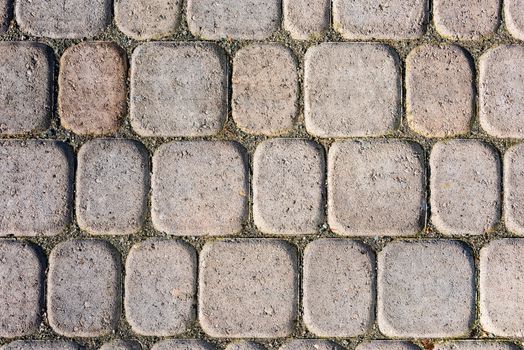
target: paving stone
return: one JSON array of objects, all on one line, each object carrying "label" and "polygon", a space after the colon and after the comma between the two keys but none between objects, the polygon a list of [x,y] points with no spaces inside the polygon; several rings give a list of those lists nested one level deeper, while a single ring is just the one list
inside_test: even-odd
[{"label": "paving stone", "polygon": [[524,40],[524,0],[504,0],[504,17],[507,30],[508,30],[513,37],[519,40]]},{"label": "paving stone", "polygon": [[289,49],[278,44],[253,44],[239,50],[234,57],[232,79],[232,116],[239,128],[248,133],[268,135],[278,135],[286,133],[292,130],[297,112],[296,108],[298,89],[298,82],[296,61]]},{"label": "paving stone", "polygon": [[93,37],[101,33],[111,23],[112,1],[108,0],[94,0],[90,1],[80,0],[17,0],[15,3],[15,13],[17,22],[23,32],[39,37],[47,37],[55,39],[79,39],[89,37]]},{"label": "paving stone", "polygon": [[360,344],[356,347],[356,350],[420,350],[420,348],[413,344],[408,342],[400,341],[378,340],[373,340],[375,341],[364,342]]},{"label": "paving stone", "polygon": [[475,109],[475,93],[474,66],[468,53],[460,47],[453,45],[438,46],[432,45],[424,45],[416,48],[409,54],[406,60],[406,93],[407,119],[410,126],[414,131],[427,137],[449,137],[469,133],[470,125]]},{"label": "paving stone", "polygon": [[0,33],[4,33],[8,30],[9,26],[9,24],[12,18],[12,14],[13,0],[0,0]]},{"label": "paving stone", "polygon": [[44,130],[49,126],[52,109],[53,77],[53,70],[54,62],[52,50],[43,44],[26,42],[0,42],[0,135],[11,135],[22,134]]},{"label": "paving stone", "polygon": [[42,319],[41,314],[43,295],[43,281],[45,268],[41,257],[38,251],[34,246],[22,242],[7,240],[2,240],[0,243],[0,311],[0,337],[11,338],[32,334],[38,331]]},{"label": "paving stone", "polygon": [[319,37],[330,28],[330,18],[331,4],[329,0],[283,0],[283,24],[285,29],[290,32],[291,36],[295,39],[300,40],[311,40]]},{"label": "paving stone", "polygon": [[507,337],[524,337],[524,303],[521,297],[524,293],[524,285],[521,280],[524,270],[524,240],[518,239],[499,239],[489,243],[480,250],[480,278],[479,282],[480,294],[479,304],[480,308],[480,322],[483,330],[496,336]]},{"label": "paving stone", "polygon": [[494,34],[499,24],[499,14],[500,0],[434,0],[433,5],[433,20],[438,33],[445,38],[463,40],[480,40],[485,37],[488,37]]},{"label": "paving stone", "polygon": [[492,136],[504,138],[524,138],[524,79],[524,46],[499,46],[486,52],[479,60],[479,116],[480,124],[485,131]]},{"label": "paving stone", "polygon": [[366,333],[371,330],[374,319],[375,295],[375,255],[368,247],[355,241],[340,239],[319,239],[307,244],[304,254],[303,298],[304,316],[304,321],[308,329],[317,336],[326,337],[355,337]]},{"label": "paving stone", "polygon": [[279,350],[342,350],[343,348],[337,344],[333,342],[328,340],[318,339],[296,339],[289,341],[280,347]]},{"label": "paving stone", "polygon": [[381,44],[359,43],[324,43],[311,48],[306,52],[304,85],[305,89],[305,121],[308,132],[319,137],[379,136],[392,132],[397,125],[400,112],[401,97],[399,66],[398,55],[389,47]]},{"label": "paving stone", "polygon": [[477,235],[491,231],[500,218],[501,197],[500,186],[501,178],[499,157],[492,147],[480,141],[472,140],[453,140],[440,142],[434,145],[430,157],[431,217],[432,222],[440,232],[446,235]]},{"label": "paving stone", "polygon": [[517,235],[524,235],[524,144],[518,144],[508,149],[504,156],[504,168],[503,172],[504,176],[504,211],[505,224],[508,230]]},{"label": "paving stone", "polygon": [[255,40],[262,40],[268,38],[273,32],[279,28],[281,12],[281,0],[245,0],[240,3],[236,0],[188,0],[187,5],[187,18],[189,29],[195,36],[208,40],[216,40],[225,38]]},{"label": "paving stone", "polygon": [[419,232],[423,225],[425,206],[425,177],[423,163],[423,151],[418,144],[400,141],[342,141],[334,143],[331,147],[328,158],[328,221],[331,229],[338,234],[353,236],[399,236],[414,235]]},{"label": "paving stone", "polygon": [[122,340],[118,339],[104,344],[100,349],[101,350],[141,350],[141,346],[139,342],[133,340],[129,341]]},{"label": "paving stone", "polygon": [[115,329],[120,316],[120,302],[121,298],[120,275],[121,268],[118,253],[108,242],[96,240],[71,240],[57,245],[50,253],[47,292],[47,310],[49,323],[56,333],[69,337],[95,337],[109,334]]},{"label": "paving stone", "polygon": [[131,123],[135,131],[142,136],[200,136],[213,135],[221,131],[227,114],[227,61],[223,51],[213,44],[199,43],[184,43],[180,44],[167,42],[160,43],[149,43],[141,45],[133,52],[131,70],[131,81],[130,114]]},{"label": "paving stone", "polygon": [[80,349],[78,345],[72,342],[59,340],[54,341],[34,340],[18,340],[8,344],[1,348],[3,350],[78,350]]},{"label": "paving stone", "polygon": [[439,343],[435,344],[434,350],[518,350],[519,348],[513,344],[502,342],[481,340],[466,340],[464,341],[452,341],[443,343]]},{"label": "paving stone", "polygon": [[225,350],[265,350],[266,348],[262,345],[261,344],[249,341],[239,341],[232,343],[228,344],[225,348]]},{"label": "paving stone", "polygon": [[392,337],[429,338],[458,337],[468,335],[475,313],[475,282],[474,261],[469,248],[457,241],[439,240],[441,241],[401,241],[390,243],[378,254],[378,275],[377,316],[379,328],[384,335]]},{"label": "paving stone", "polygon": [[258,145],[253,157],[253,215],[255,224],[262,232],[270,234],[315,234],[324,220],[324,189],[324,174],[325,162],[322,149],[318,144],[306,140],[296,139],[272,139],[265,141]]},{"label": "paving stone", "polygon": [[182,0],[115,0],[114,7],[116,25],[123,33],[132,38],[138,40],[142,40],[159,39],[174,34],[180,24],[181,8]]},{"label": "paving stone", "polygon": [[70,147],[61,142],[44,140],[1,140],[0,145],[0,214],[0,236],[51,236],[63,232],[70,222],[71,216],[73,169],[72,153]]},{"label": "paving stone", "polygon": [[382,0],[378,1],[358,0],[333,0],[333,25],[335,30],[339,31],[344,38],[352,40],[357,39],[363,40],[370,39],[390,39],[397,40],[418,38],[422,36],[425,30],[426,14],[428,10],[428,0]]},{"label": "paving stone", "polygon": [[83,145],[78,154],[78,168],[76,186],[76,211],[78,223],[81,228],[93,234],[129,234],[137,232],[142,227],[147,209],[147,198],[149,190],[149,154],[143,145],[133,140],[115,139],[95,139]]},{"label": "paving stone", "polygon": [[127,63],[124,51],[114,43],[108,42],[84,42],[67,49],[62,56],[59,78],[59,87],[58,100],[60,117],[62,126],[78,134],[92,134],[96,135],[112,133],[118,129],[121,123],[121,119],[126,113],[127,106],[126,99],[126,89]]},{"label": "paving stone", "polygon": [[247,214],[247,203],[248,189],[244,151],[241,146],[233,142],[217,141],[182,141],[168,143],[159,147],[153,156],[152,201],[152,218],[153,224],[157,230],[175,235],[226,235],[238,233]]},{"label": "paving stone", "polygon": [[196,319],[196,285],[197,259],[195,250],[189,245],[180,241],[152,239],[132,246],[126,262],[125,294],[125,307],[127,319],[135,333],[150,336],[169,336],[179,334],[187,330],[191,322]]},{"label": "paving stone", "polygon": [[200,340],[190,339],[167,339],[169,340],[164,340],[156,343],[150,350],[215,350],[216,348],[208,342]]},{"label": "paving stone", "polygon": [[199,313],[200,323],[205,333],[213,337],[241,338],[272,338],[289,336],[293,330],[295,320],[297,316],[298,281],[297,254],[295,248],[283,241],[275,240],[246,239],[237,241],[220,241],[206,244],[201,253],[199,274]]}]

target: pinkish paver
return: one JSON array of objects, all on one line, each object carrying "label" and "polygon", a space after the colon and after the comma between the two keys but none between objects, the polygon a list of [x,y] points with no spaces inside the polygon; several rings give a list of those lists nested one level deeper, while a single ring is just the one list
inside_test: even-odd
[{"label": "pinkish paver", "polygon": [[0,0],[0,34],[4,33],[8,30],[9,24],[12,18],[12,14],[13,0]]},{"label": "pinkish paver", "polygon": [[150,350],[216,350],[216,347],[206,341],[193,339],[167,339],[169,340],[158,341]]},{"label": "pinkish paver", "polygon": [[494,341],[486,340],[465,340],[463,341],[452,341],[441,343],[435,344],[434,350],[518,350],[519,348],[515,345],[510,343]]},{"label": "pinkish paver", "polygon": [[364,342],[358,345],[355,350],[420,350],[420,348],[415,345],[411,343],[402,341],[384,340],[376,340]]},{"label": "pinkish paver", "polygon": [[285,342],[278,350],[342,350],[343,348],[338,344],[328,340],[318,339],[296,339]]},{"label": "pinkish paver", "polygon": [[69,341],[57,340],[56,341],[50,340],[17,340],[6,345],[1,348],[3,350],[79,350],[80,348],[77,344]]},{"label": "pinkish paver", "polygon": [[512,36],[519,40],[524,40],[524,0],[504,0],[504,16],[507,30],[511,33]]},{"label": "pinkish paver", "polygon": [[238,341],[228,344],[225,348],[225,350],[265,350],[265,347],[261,344],[249,341]]},{"label": "pinkish paver", "polygon": [[328,30],[330,23],[330,16],[331,4],[329,0],[283,0],[283,24],[285,29],[290,32],[291,36],[295,39],[300,40],[307,40],[314,39],[320,36],[326,31]]},{"label": "pinkish paver", "polygon": [[137,341],[131,340],[127,341],[119,339],[112,341],[104,344],[100,349],[101,350],[141,350],[141,346],[139,342]]},{"label": "pinkish paver", "polygon": [[509,231],[518,235],[524,235],[524,144],[518,144],[507,150],[504,156],[504,168],[503,172],[504,176],[504,217],[506,226]]}]

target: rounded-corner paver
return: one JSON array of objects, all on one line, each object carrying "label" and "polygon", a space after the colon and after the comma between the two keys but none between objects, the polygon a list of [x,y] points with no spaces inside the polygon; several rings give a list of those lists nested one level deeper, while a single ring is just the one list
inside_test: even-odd
[{"label": "rounded-corner paver", "polygon": [[229,343],[225,348],[225,350],[264,350],[266,349],[262,344],[251,341],[237,341],[235,342]]},{"label": "rounded-corner paver", "polygon": [[101,346],[99,350],[141,350],[142,348],[141,344],[137,341],[133,340],[127,340],[118,339],[105,343]]},{"label": "rounded-corner paver", "polygon": [[414,344],[409,342],[404,341],[388,340],[374,340],[370,341],[366,341],[358,345],[355,350],[420,350],[420,348]]},{"label": "rounded-corner paver", "polygon": [[296,249],[287,242],[270,239],[245,239],[236,241],[220,241],[206,243],[200,255],[199,284],[199,321],[205,333],[213,337],[240,338],[272,338],[289,336],[292,332],[297,315],[298,307],[298,265]]},{"label": "rounded-corner paver", "polygon": [[121,313],[121,266],[119,254],[112,245],[105,241],[99,240],[71,240],[59,244],[52,250],[49,259],[49,268],[47,282],[47,307],[48,321],[53,330],[58,334],[69,337],[95,337],[109,334],[115,330]]},{"label": "rounded-corner paver", "polygon": [[282,0],[283,16],[283,27],[290,33],[291,37],[297,40],[309,40],[318,38],[328,31],[330,25],[331,15],[331,4],[330,0]]},{"label": "rounded-corner paver", "polygon": [[71,341],[61,340],[17,340],[6,345],[0,348],[3,350],[80,350],[79,345]]},{"label": "rounded-corner paver", "polygon": [[460,340],[456,341],[451,341],[440,343],[435,344],[434,350],[518,350],[519,348],[514,344],[507,342],[487,340]]},{"label": "rounded-corner paver", "polygon": [[524,0],[504,0],[504,16],[506,28],[513,37],[519,40],[524,41]]},{"label": "rounded-corner paver", "polygon": [[479,235],[491,231],[500,219],[501,203],[501,166],[498,154],[493,147],[481,141],[475,140],[456,139],[436,143],[430,153],[430,161],[431,221],[440,232],[446,235]]},{"label": "rounded-corner paver", "polygon": [[343,350],[343,348],[338,344],[332,341],[323,339],[294,339],[286,342],[281,346],[280,346],[279,350]]},{"label": "rounded-corner paver", "polygon": [[504,194],[504,200],[503,209],[505,225],[508,230],[513,233],[520,236],[524,236],[524,144],[518,144],[511,147],[505,152],[504,157],[503,172],[504,178],[503,182]]},{"label": "rounded-corner paver", "polygon": [[8,29],[13,16],[13,8],[14,0],[0,0],[0,34],[1,34],[5,33]]},{"label": "rounded-corner paver", "polygon": [[320,226],[324,221],[324,172],[325,164],[324,153],[320,145],[308,140],[300,139],[271,139],[262,142],[257,146],[253,158],[253,216],[255,225],[263,232],[269,234],[287,234],[291,235],[312,234],[318,232]]},{"label": "rounded-corner paver", "polygon": [[163,340],[155,343],[151,350],[216,350],[216,347],[207,341],[194,339],[169,339]]}]

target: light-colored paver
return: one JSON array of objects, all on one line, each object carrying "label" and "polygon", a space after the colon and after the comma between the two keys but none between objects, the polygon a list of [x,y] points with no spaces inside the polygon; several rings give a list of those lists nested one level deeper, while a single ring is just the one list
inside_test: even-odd
[{"label": "light-colored paver", "polygon": [[291,36],[295,39],[300,40],[310,40],[320,37],[323,33],[329,29],[330,19],[331,4],[329,0],[283,0],[283,24],[285,29],[290,32]]},{"label": "light-colored paver", "polygon": [[278,350],[342,350],[343,348],[339,345],[333,342],[328,340],[318,339],[295,339],[287,342],[282,345]]},{"label": "light-colored paver", "polygon": [[389,47],[381,44],[359,43],[323,43],[308,50],[305,57],[304,95],[305,111],[305,122],[308,132],[316,136],[323,137],[377,136],[389,133],[396,127],[400,112],[401,90],[398,55]]},{"label": "light-colored paver", "polygon": [[199,275],[199,319],[204,332],[213,337],[242,338],[273,338],[289,336],[292,332],[297,315],[298,291],[297,253],[294,247],[283,241],[267,239],[246,239],[237,241],[222,241],[206,244],[201,253]]},{"label": "light-colored paver", "polygon": [[442,36],[446,38],[462,40],[480,40],[485,37],[493,35],[498,27],[500,18],[499,8],[500,6],[500,0],[433,0],[433,20],[438,33]]},{"label": "light-colored paver", "polygon": [[257,147],[253,157],[253,215],[255,224],[262,232],[270,234],[315,234],[324,220],[324,208],[323,197],[325,159],[321,147],[316,143],[299,139],[273,139],[262,142]]},{"label": "light-colored paver", "polygon": [[248,133],[268,135],[279,135],[290,131],[293,127],[295,121],[298,89],[298,82],[296,61],[289,49],[279,44],[253,44],[239,50],[236,54],[233,61],[232,86],[232,116],[239,128]]},{"label": "light-colored paver", "polygon": [[499,157],[495,150],[489,145],[477,140],[453,140],[440,142],[434,145],[430,155],[431,221],[441,233],[448,235],[478,235],[490,231],[499,220],[501,204],[501,170]]},{"label": "light-colored paver", "polygon": [[506,27],[512,36],[519,40],[524,40],[524,0],[504,0],[504,16]]},{"label": "light-colored paver", "polygon": [[0,42],[0,135],[13,135],[45,130],[50,124],[50,116],[52,111],[53,75],[54,62],[52,50],[43,44],[26,42]]},{"label": "light-colored paver", "polygon": [[166,240],[152,239],[132,246],[126,261],[125,296],[124,304],[127,319],[135,333],[150,336],[170,336],[179,334],[185,331],[196,317],[196,283],[197,259],[195,250],[188,244],[174,240]]},{"label": "light-colored paver", "polygon": [[0,243],[0,311],[0,337],[9,338],[19,337],[36,333],[38,330],[42,319],[41,314],[43,295],[44,266],[42,257],[36,247],[26,243],[8,240],[2,240]]},{"label": "light-colored paver", "polygon": [[480,322],[483,330],[496,336],[524,338],[524,302],[521,297],[524,293],[524,285],[521,279],[524,273],[524,240],[518,239],[500,239],[489,243],[480,250],[480,278],[479,282],[480,294]]},{"label": "light-colored paver", "polygon": [[176,30],[180,22],[182,0],[115,0],[114,5],[115,21],[117,26],[124,34],[137,40],[142,40],[159,39],[173,34]]},{"label": "light-colored paver", "polygon": [[47,37],[55,39],[77,39],[93,37],[101,33],[111,23],[112,1],[108,0],[93,0],[89,1],[81,0],[17,0],[15,3],[15,13],[17,22],[23,32],[40,37]]},{"label": "light-colored paver", "polygon": [[375,293],[375,255],[368,247],[355,241],[343,239],[320,239],[312,242],[306,246],[304,254],[303,291],[304,322],[309,330],[317,336],[326,337],[340,337],[344,338],[358,336],[370,332],[374,319]]},{"label": "light-colored paver", "polygon": [[51,236],[63,232],[71,220],[71,209],[73,188],[73,165],[72,152],[69,146],[61,142],[44,140],[1,140],[0,148],[0,236]]},{"label": "light-colored paver", "polygon": [[423,162],[423,151],[418,144],[395,140],[389,141],[342,141],[334,143],[330,149],[328,159],[328,222],[332,230],[337,233],[350,236],[402,236],[415,235],[422,228],[425,211],[425,178]]},{"label": "light-colored paver", "polygon": [[6,345],[1,348],[3,350],[79,350],[80,348],[77,344],[69,341],[57,340],[56,341],[50,340],[49,341],[43,340],[17,340]]},{"label": "light-colored paver", "polygon": [[250,341],[238,341],[228,344],[225,348],[225,350],[265,350],[265,347],[261,344]]},{"label": "light-colored paver", "polygon": [[517,235],[524,235],[524,144],[518,144],[507,150],[504,156],[504,168],[503,172],[504,176],[504,211],[505,224],[508,230]]},{"label": "light-colored paver", "polygon": [[0,0],[0,34],[4,33],[8,30],[10,21],[11,21],[12,17],[12,12],[13,0]]},{"label": "light-colored paver", "polygon": [[435,344],[434,350],[518,350],[519,348],[515,345],[510,343],[494,341],[484,340],[467,340],[463,341],[453,341]]},{"label": "light-colored paver", "polygon": [[147,151],[143,145],[133,140],[117,139],[96,139],[83,144],[78,154],[78,165],[76,187],[76,213],[79,226],[83,229],[93,234],[102,235],[131,234],[136,232],[142,227],[147,209],[147,197],[149,190],[149,157]]},{"label": "light-colored paver", "polygon": [[71,240],[59,244],[52,250],[49,260],[49,269],[47,281],[47,310],[49,323],[56,333],[69,337],[96,337],[111,333],[116,328],[120,315],[121,285],[121,265],[118,253],[109,243],[99,240]]},{"label": "light-colored paver", "polygon": [[150,350],[215,350],[216,348],[208,342],[201,340],[187,339],[167,339],[169,340],[164,340],[156,343]]},{"label": "light-colored paver", "polygon": [[258,40],[262,40],[268,38],[273,32],[279,28],[281,13],[281,0],[245,0],[240,3],[236,0],[188,0],[187,5],[187,20],[190,31],[196,36],[208,40],[215,40],[227,38],[235,39]]},{"label": "light-colored paver", "polygon": [[335,30],[339,31],[344,38],[352,40],[357,39],[363,40],[372,39],[391,39],[396,40],[420,38],[424,32],[427,15],[428,4],[428,0],[380,0],[376,1],[358,0],[333,0],[333,25]]},{"label": "light-colored paver", "polygon": [[420,350],[420,348],[413,344],[408,342],[403,341],[383,340],[375,340],[373,341],[367,341],[362,343],[357,346],[355,350]]},{"label": "light-colored paver", "polygon": [[142,348],[139,342],[138,341],[130,340],[124,340],[118,339],[104,344],[100,349],[101,350],[141,350]]},{"label": "light-colored paver", "polygon": [[390,243],[378,254],[377,303],[377,316],[379,328],[384,335],[391,337],[430,338],[467,336],[475,314],[475,282],[474,261],[469,248],[459,241],[438,240],[440,241],[401,241]]},{"label": "light-colored paver", "polygon": [[407,117],[409,125],[414,131],[427,137],[448,137],[469,133],[471,120],[475,111],[475,95],[474,66],[468,53],[460,47],[453,45],[438,46],[434,45],[422,45],[411,51],[406,60],[406,95]]},{"label": "light-colored paver", "polygon": [[489,50],[480,57],[479,64],[479,116],[480,124],[485,131],[492,136],[503,138],[524,138],[524,47],[515,45],[511,46],[503,45]]},{"label": "light-colored paver", "polygon": [[216,134],[222,129],[227,113],[227,62],[223,51],[213,44],[199,43],[185,43],[179,44],[167,42],[163,43],[149,43],[139,46],[133,53],[131,67],[130,121],[135,131],[142,136],[203,136]]},{"label": "light-colored paver", "polygon": [[84,42],[67,49],[62,56],[58,81],[59,86],[58,101],[59,112],[62,126],[78,134],[93,134],[97,135],[115,132],[121,124],[121,117],[125,115],[127,107],[126,94],[127,61],[123,50],[115,44],[110,42]]}]

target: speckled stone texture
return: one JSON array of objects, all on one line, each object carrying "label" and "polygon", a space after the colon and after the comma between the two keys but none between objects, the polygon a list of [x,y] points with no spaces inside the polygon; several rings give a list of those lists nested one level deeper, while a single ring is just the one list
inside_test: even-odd
[{"label": "speckled stone texture", "polygon": [[281,346],[278,350],[341,350],[344,349],[337,344],[328,340],[316,339],[297,339],[288,341]]},{"label": "speckled stone texture", "polygon": [[290,34],[294,38],[298,40],[308,40],[313,39],[323,34],[329,27],[331,15],[331,4],[329,0],[283,0],[283,23],[284,27]]},{"label": "speckled stone texture", "polygon": [[519,348],[514,344],[496,341],[483,341],[468,340],[464,341],[453,341],[437,344],[435,346],[434,350],[518,350]]},{"label": "speckled stone texture", "polygon": [[373,341],[365,341],[358,345],[355,350],[420,350],[420,348],[413,344],[408,342],[401,341],[379,340]]},{"label": "speckled stone texture", "polygon": [[19,340],[10,343],[2,348],[2,350],[79,350],[80,348],[78,345],[72,342],[59,340],[55,341],[35,340]]},{"label": "speckled stone texture", "polygon": [[238,341],[228,344],[225,348],[225,350],[265,350],[265,347],[261,344],[249,341]]},{"label": "speckled stone texture", "polygon": [[186,339],[170,339],[168,340],[160,341],[153,346],[150,350],[216,350],[216,347],[205,341],[200,340]]},{"label": "speckled stone texture", "polygon": [[13,0],[0,0],[0,34],[4,33],[7,31],[8,27],[13,15]]},{"label": "speckled stone texture", "polygon": [[513,37],[520,40],[524,40],[524,0],[504,0],[504,16],[507,30],[510,32]]},{"label": "speckled stone texture", "polygon": [[504,178],[503,182],[504,192],[504,205],[503,209],[505,224],[509,231],[520,236],[524,236],[524,144],[517,144],[507,150],[504,156],[504,166],[503,170]]},{"label": "speckled stone texture", "polygon": [[126,341],[119,339],[117,340],[112,341],[105,343],[101,348],[100,346],[100,350],[141,350],[142,348],[139,342],[131,340],[132,341]]}]

